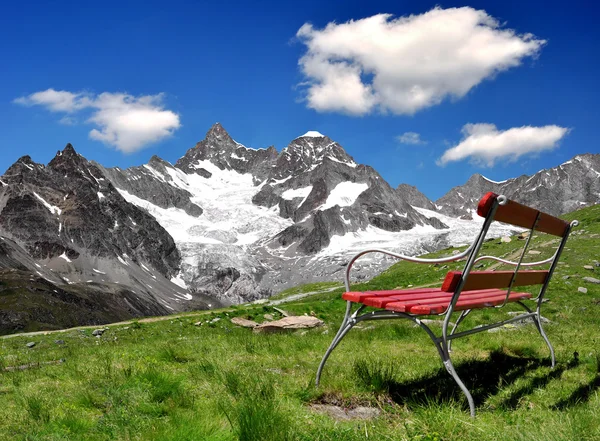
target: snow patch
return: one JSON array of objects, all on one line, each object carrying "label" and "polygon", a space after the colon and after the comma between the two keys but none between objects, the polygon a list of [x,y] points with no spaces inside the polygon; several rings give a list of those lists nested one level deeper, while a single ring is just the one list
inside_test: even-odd
[{"label": "snow patch", "polygon": [[105,275],[106,273],[101,271],[94,268],[93,267],[93,271],[99,274]]},{"label": "snow patch", "polygon": [[300,138],[303,137],[323,137],[325,136],[317,131],[309,131],[304,134],[305,135],[300,136]]},{"label": "snow patch", "polygon": [[369,188],[368,184],[364,183],[342,182],[335,187],[330,193],[325,203],[320,208],[321,210],[325,210],[339,204],[340,207],[353,205],[360,194]]},{"label": "snow patch", "polygon": [[305,198],[309,195],[313,188],[313,186],[307,186],[309,187],[305,187],[296,189],[289,189],[285,191],[281,194],[281,197],[286,200],[291,200],[295,198],[299,198],[300,197]]},{"label": "snow patch", "polygon": [[33,192],[37,199],[41,201],[46,208],[53,214],[55,214],[60,215],[62,211],[59,207],[55,206],[54,206],[50,204],[40,196],[37,193]]},{"label": "snow patch", "polygon": [[105,196],[103,193],[99,192],[97,192],[98,198],[100,200],[106,197]]},{"label": "snow patch", "polygon": [[62,254],[58,257],[61,258],[70,263],[72,262],[68,257],[64,251],[63,254]]}]

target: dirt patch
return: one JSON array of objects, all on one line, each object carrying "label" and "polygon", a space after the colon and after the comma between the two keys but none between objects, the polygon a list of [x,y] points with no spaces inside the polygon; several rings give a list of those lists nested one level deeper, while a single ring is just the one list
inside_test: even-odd
[{"label": "dirt patch", "polygon": [[360,419],[361,420],[366,420],[375,418],[381,414],[380,409],[372,407],[360,406],[353,408],[344,408],[340,406],[324,404],[314,404],[309,407],[315,412],[325,414],[338,421],[344,421]]}]

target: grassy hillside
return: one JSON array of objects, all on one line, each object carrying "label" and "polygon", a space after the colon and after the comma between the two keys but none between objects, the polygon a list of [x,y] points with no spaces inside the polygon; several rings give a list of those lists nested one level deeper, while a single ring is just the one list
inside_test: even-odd
[{"label": "grassy hillside", "polygon": [[[444,369],[428,336],[409,322],[367,322],[351,332],[330,359],[318,390],[313,383],[318,364],[340,323],[345,305],[335,284],[320,284],[296,288],[278,297],[321,291],[278,306],[294,314],[314,314],[325,321],[325,327],[285,334],[260,334],[232,325],[229,319],[235,315],[262,321],[264,314],[280,315],[269,305],[238,306],[227,310],[183,315],[160,321],[113,325],[98,339],[87,329],[37,336],[0,339],[0,439],[15,440],[337,440],[600,440],[600,285],[584,282],[583,276],[600,278],[600,268],[592,261],[600,259],[600,206],[593,206],[567,216],[582,221],[570,239],[551,285],[541,314],[551,321],[545,327],[557,353],[558,367],[550,370],[547,348],[532,325],[502,328],[456,341],[453,356],[457,370],[476,398],[478,417],[470,419],[462,395]],[[447,271],[463,264],[440,266],[401,263],[395,265],[357,290],[437,284]],[[490,309],[474,312],[464,327],[506,317],[518,308],[512,304],[503,309]],[[534,259],[551,255],[558,241],[540,234],[533,239],[530,249],[541,252]],[[513,239],[510,243],[486,242],[488,253],[510,257],[523,242]],[[344,414],[371,416],[365,419],[341,419]],[[588,289],[586,294],[578,292],[579,286]],[[337,409],[341,416],[330,416]]]}]

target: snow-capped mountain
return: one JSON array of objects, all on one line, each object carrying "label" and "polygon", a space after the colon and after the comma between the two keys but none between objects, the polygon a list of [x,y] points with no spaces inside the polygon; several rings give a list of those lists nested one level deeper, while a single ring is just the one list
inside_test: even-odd
[{"label": "snow-capped mountain", "polygon": [[[145,211],[127,202],[104,175],[100,169],[75,152],[69,143],[47,166],[33,162],[29,156],[21,157],[0,179],[0,237],[8,243],[12,241],[18,249],[23,249],[36,263],[20,259],[21,263],[36,277],[41,277],[53,283],[77,286],[82,285],[82,291],[112,292],[131,305],[142,303],[144,312],[163,313],[191,306],[204,307],[213,300],[198,296],[193,299],[187,291],[168,281],[179,272],[181,257],[173,239],[155,219]],[[139,308],[131,308],[133,316]],[[10,256],[20,255],[11,251]]]},{"label": "snow-capped mountain", "polygon": [[173,280],[192,292],[213,295],[226,302],[240,302],[260,297],[282,284],[296,283],[302,276],[282,278],[277,271],[302,271],[298,269],[326,250],[334,237],[358,233],[369,227],[396,233],[420,226],[436,231],[448,227],[436,218],[429,218],[404,201],[371,167],[357,164],[338,143],[317,132],[310,132],[295,139],[278,154],[274,148],[262,149],[248,148],[237,142],[217,123],[208,132],[204,140],[198,143],[173,165],[155,157],[145,166],[126,169],[102,169],[107,176],[127,201],[149,212],[173,237],[182,256],[181,271]]},{"label": "snow-capped mountain", "polygon": [[[35,163],[27,156],[19,159],[0,179],[0,270],[24,271],[24,280],[43,280],[46,292],[85,303],[104,295],[99,304],[114,317],[154,314],[250,301],[299,283],[340,278],[350,256],[367,248],[385,248],[412,255],[472,241],[482,222],[471,215],[479,199],[487,191],[501,192],[514,199],[556,214],[600,201],[600,155],[580,155],[558,167],[498,183],[476,175],[434,203],[415,188],[404,184],[394,189],[371,167],[357,163],[337,142],[314,130],[292,140],[283,150],[250,148],[236,142],[218,122],[208,131],[205,138],[187,151],[174,165],[154,155],[147,164],[126,169],[110,168],[85,160],[68,144],[47,166]],[[358,262],[355,273],[360,278],[372,276],[393,262],[374,255]],[[496,226],[492,233],[498,235],[511,231],[508,227]],[[37,298],[43,303],[55,298],[52,294]],[[82,321],[102,320],[97,314]]]},{"label": "snow-capped mountain", "polygon": [[479,174],[474,175],[463,185],[454,188],[434,203],[440,212],[456,217],[472,218],[478,200],[484,192],[492,191],[554,215],[559,215],[589,205],[600,203],[600,154],[588,154],[576,155],[570,160],[554,168],[542,170],[531,176],[525,175],[499,182],[490,180]]}]

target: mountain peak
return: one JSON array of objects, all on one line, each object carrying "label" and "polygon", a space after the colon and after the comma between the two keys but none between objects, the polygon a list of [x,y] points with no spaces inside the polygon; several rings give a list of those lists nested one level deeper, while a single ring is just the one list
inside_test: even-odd
[{"label": "mountain peak", "polygon": [[307,137],[314,137],[312,138],[320,137],[324,137],[326,136],[317,131],[308,131],[303,135],[298,138]]},{"label": "mountain peak", "polygon": [[213,138],[221,139],[225,137],[230,138],[229,134],[219,122],[217,122],[211,126],[206,135],[206,139]]},{"label": "mountain peak", "polygon": [[51,169],[60,170],[77,167],[81,164],[84,160],[75,150],[71,143],[68,143],[62,151],[58,151],[54,158],[50,162],[48,165]]}]

